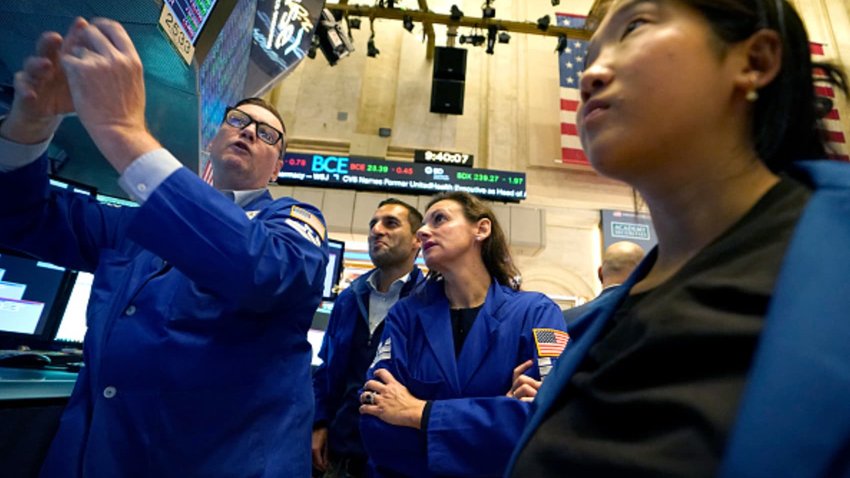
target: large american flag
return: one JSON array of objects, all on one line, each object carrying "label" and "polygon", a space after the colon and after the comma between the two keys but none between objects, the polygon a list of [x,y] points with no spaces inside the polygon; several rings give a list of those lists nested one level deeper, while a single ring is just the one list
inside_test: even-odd
[{"label": "large american flag", "polygon": [[[561,163],[590,166],[581,146],[576,125],[576,115],[580,97],[579,84],[580,74],[583,69],[587,48],[587,41],[581,40],[569,39],[566,49],[559,56],[560,90],[560,118],[561,140]],[[583,28],[586,16],[557,13],[557,25],[574,28]]]},{"label": "large american flag", "polygon": [[200,155],[200,161],[201,171],[200,176],[207,184],[213,185],[213,170],[211,161],[209,155],[205,152]]},{"label": "large american flag", "polygon": [[[846,140],[840,121],[840,112],[834,107],[822,121],[823,130],[828,140],[828,149],[831,151],[830,158],[846,161],[850,161],[850,156],[847,149]],[[827,57],[824,44],[811,42],[810,47],[813,61],[825,61]],[[830,86],[825,86],[825,84],[817,84],[815,88],[817,95],[836,101],[835,90]],[[819,76],[816,73],[815,78]]]},{"label": "large american flag", "polygon": [[[582,149],[577,131],[576,118],[580,95],[579,86],[580,75],[584,65],[587,47],[587,41],[570,39],[566,50],[559,55],[560,95],[561,163],[590,166]],[[823,121],[823,128],[828,141],[831,158],[850,162],[845,134],[842,129],[839,110],[834,107]],[[585,16],[558,13],[557,18],[558,25],[575,28],[582,28],[586,18]],[[827,58],[824,44],[811,42],[812,57],[814,61],[822,61]],[[835,91],[831,86],[816,85],[816,94],[836,101]]]}]

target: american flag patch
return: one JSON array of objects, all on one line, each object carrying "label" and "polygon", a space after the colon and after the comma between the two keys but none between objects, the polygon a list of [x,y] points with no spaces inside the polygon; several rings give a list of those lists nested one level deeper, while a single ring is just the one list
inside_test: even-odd
[{"label": "american flag patch", "polygon": [[569,334],[561,330],[553,329],[535,328],[532,329],[537,349],[538,357],[559,357],[569,342]]}]

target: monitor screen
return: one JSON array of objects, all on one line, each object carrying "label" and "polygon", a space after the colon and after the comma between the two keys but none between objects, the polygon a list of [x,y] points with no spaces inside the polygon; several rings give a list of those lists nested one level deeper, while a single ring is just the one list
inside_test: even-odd
[{"label": "monitor screen", "polygon": [[322,364],[322,361],[319,357],[319,351],[320,351],[325,332],[324,330],[320,330],[312,328],[308,330],[308,341],[310,342],[312,349],[312,355],[311,366],[317,366]]},{"label": "monitor screen", "polygon": [[301,0],[297,2],[277,0],[256,0],[255,18],[253,22],[250,55],[245,77],[244,96],[261,96],[293,70],[306,56],[311,44],[313,35],[318,24],[321,11],[325,3],[323,0]]},{"label": "monitor screen", "polygon": [[85,272],[78,272],[63,314],[55,337],[55,341],[63,343],[74,344],[82,344],[87,329],[86,322],[86,311],[93,281],[93,274]]},{"label": "monitor screen", "polygon": [[96,192],[95,188],[87,185],[70,180],[53,176],[50,176],[49,182],[52,187],[58,189],[65,189],[73,191],[73,192],[87,196],[94,196]]},{"label": "monitor screen", "polygon": [[97,201],[103,204],[116,207],[138,207],[139,204],[131,200],[121,198],[113,196],[102,194],[97,194],[96,197]]},{"label": "monitor screen", "polygon": [[47,262],[40,261],[6,250],[0,250],[0,334],[4,335],[4,346],[25,345],[46,339],[45,334],[51,334],[50,319],[56,306],[67,275],[66,269]]},{"label": "monitor screen", "polygon": [[311,363],[314,368],[321,365],[322,361],[318,356],[333,307],[333,302],[322,302],[315,313],[311,326],[308,332],[308,340],[312,348],[312,359]]},{"label": "monitor screen", "polygon": [[337,294],[336,288],[339,282],[343,267],[344,242],[332,239],[328,239],[329,251],[329,259],[326,270],[323,292],[323,300],[333,300]]}]

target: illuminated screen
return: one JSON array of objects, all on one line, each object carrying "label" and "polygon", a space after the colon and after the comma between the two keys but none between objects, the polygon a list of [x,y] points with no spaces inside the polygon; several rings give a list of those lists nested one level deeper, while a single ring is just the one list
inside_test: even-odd
[{"label": "illuminated screen", "polygon": [[97,201],[103,204],[116,207],[137,207],[140,205],[132,200],[129,200],[112,196],[100,194],[97,194],[96,197]]},{"label": "illuminated screen", "polygon": [[15,253],[3,251],[0,254],[0,332],[38,336],[44,333],[49,323],[49,318],[66,274],[65,269],[52,264],[24,257]]},{"label": "illuminated screen", "polygon": [[255,2],[251,0],[239,0],[236,6],[219,34],[208,55],[199,68],[199,84],[201,96],[201,144],[204,149],[213,138],[221,123],[226,107],[235,105],[237,101],[242,99],[251,42],[251,29],[255,8]]},{"label": "illuminated screen", "polygon": [[207,21],[210,13],[215,5],[216,0],[167,0],[166,4],[183,31],[192,44],[196,43],[199,35]]},{"label": "illuminated screen", "polygon": [[321,0],[257,0],[255,21],[253,25],[249,68],[246,75],[245,96],[261,95],[294,68],[305,56],[309,49],[320,12],[325,2]]},{"label": "illuminated screen", "polygon": [[321,364],[322,362],[318,355],[321,347],[325,332],[322,330],[313,329],[311,328],[308,332],[308,340],[312,347],[312,356],[311,365],[317,366]]},{"label": "illuminated screen", "polygon": [[95,188],[68,180],[64,179],[51,177],[49,180],[50,185],[54,188],[59,189],[65,189],[70,190],[76,193],[88,196],[93,196],[95,193]]},{"label": "illuminated screen", "polygon": [[331,300],[335,298],[337,294],[334,289],[338,284],[343,266],[344,242],[328,239],[329,251],[329,260],[327,265],[323,290],[323,300]]},{"label": "illuminated screen", "polygon": [[315,313],[311,326],[308,332],[308,340],[312,347],[312,360],[311,364],[315,367],[322,363],[318,356],[333,307],[333,302],[323,301]]},{"label": "illuminated screen", "polygon": [[90,273],[84,272],[78,272],[69,299],[62,317],[59,326],[55,339],[56,341],[82,344],[86,331],[86,312],[94,276]]},{"label": "illuminated screen", "polygon": [[277,184],[318,187],[326,187],[401,193],[406,194],[434,194],[442,192],[462,191],[482,197],[505,202],[518,202],[526,198],[526,173],[453,166],[393,161],[377,158],[338,156],[291,152],[286,154],[277,180]]}]

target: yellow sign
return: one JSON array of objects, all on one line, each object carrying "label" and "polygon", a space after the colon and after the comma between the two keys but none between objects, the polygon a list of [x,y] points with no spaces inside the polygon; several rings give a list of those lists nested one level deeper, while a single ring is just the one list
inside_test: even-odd
[{"label": "yellow sign", "polygon": [[191,64],[194,55],[195,49],[191,42],[186,35],[171,12],[163,2],[163,7],[160,15],[159,24],[171,42],[172,46],[177,50],[187,65]]}]

